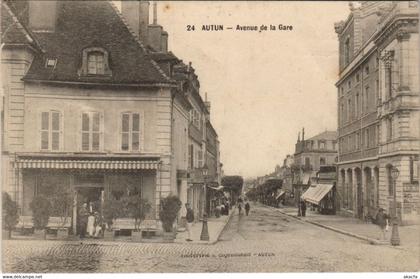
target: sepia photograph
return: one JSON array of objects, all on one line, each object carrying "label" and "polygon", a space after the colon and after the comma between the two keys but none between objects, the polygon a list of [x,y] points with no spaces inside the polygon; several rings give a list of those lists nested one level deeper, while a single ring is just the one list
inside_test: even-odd
[{"label": "sepia photograph", "polygon": [[419,7],[417,1],[218,1],[74,0],[1,0],[1,74],[0,78],[2,227],[1,270],[4,278],[16,279],[89,274],[96,278],[106,278],[107,273],[140,278],[145,274],[192,274],[221,273],[220,278],[247,273],[275,273],[276,278],[296,275],[314,279],[321,274],[346,278],[385,278],[418,279],[420,267],[420,190],[419,186],[420,118],[420,83]]}]

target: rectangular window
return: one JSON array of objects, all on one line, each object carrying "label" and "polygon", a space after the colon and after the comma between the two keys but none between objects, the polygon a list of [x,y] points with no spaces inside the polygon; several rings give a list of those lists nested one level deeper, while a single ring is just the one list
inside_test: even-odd
[{"label": "rectangular window", "polygon": [[121,119],[121,150],[126,151],[140,151],[140,113],[134,113],[128,112],[122,114]]},{"label": "rectangular window", "polygon": [[60,142],[62,130],[61,125],[61,116],[60,112],[54,111],[47,112],[41,112],[41,150],[60,150]]},{"label": "rectangular window", "polygon": [[203,152],[200,148],[197,152],[197,164],[200,169],[203,165]]},{"label": "rectangular window", "polygon": [[388,118],[387,121],[387,126],[386,124],[387,130],[387,141],[391,141],[393,137],[393,131],[392,122],[392,118]]},{"label": "rectangular window", "polygon": [[365,96],[364,103],[364,113],[367,113],[369,109],[369,86],[367,86],[365,87],[365,91],[364,98]]},{"label": "rectangular window", "polygon": [[88,54],[88,73],[91,74],[104,74],[104,55],[101,53],[97,52],[93,52]]},{"label": "rectangular window", "polygon": [[357,119],[359,115],[359,93],[356,93],[355,98],[354,111],[354,113],[356,117]]},{"label": "rectangular window", "polygon": [[305,168],[308,169],[309,169],[310,165],[310,158],[309,157],[305,157]]},{"label": "rectangular window", "polygon": [[83,112],[82,115],[82,151],[100,151],[100,145],[102,132],[101,125],[101,114],[98,112]]}]

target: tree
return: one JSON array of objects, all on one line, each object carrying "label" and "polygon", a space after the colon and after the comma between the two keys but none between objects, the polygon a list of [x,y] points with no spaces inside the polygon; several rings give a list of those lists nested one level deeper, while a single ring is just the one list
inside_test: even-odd
[{"label": "tree", "polygon": [[15,201],[12,200],[10,196],[7,192],[3,192],[2,195],[2,218],[3,228],[8,231],[8,235],[10,239],[11,233],[12,231],[18,222],[18,207]]},{"label": "tree", "polygon": [[178,197],[171,195],[160,200],[160,208],[159,217],[162,223],[163,228],[165,232],[172,232],[173,223],[177,217],[178,213],[181,208],[182,203]]},{"label": "tree", "polygon": [[110,197],[104,201],[103,208],[103,214],[104,220],[108,226],[108,230],[111,230],[112,224],[113,224],[115,219],[119,218],[124,216],[125,214],[126,209],[122,200],[118,200],[114,198]]},{"label": "tree", "polygon": [[33,222],[35,229],[42,230],[46,228],[48,224],[49,218],[51,215],[52,211],[52,207],[51,203],[49,199],[43,195],[39,195],[35,196],[30,204],[30,208],[31,208],[33,214],[32,219],[33,217]]},{"label": "tree", "polygon": [[225,176],[223,177],[221,182],[224,187],[230,190],[237,192],[241,192],[243,185],[244,181],[242,177],[240,176],[236,176],[236,175],[234,176]]},{"label": "tree", "polygon": [[148,201],[147,199],[143,199],[140,194],[138,194],[131,196],[127,196],[123,198],[123,204],[126,206],[129,216],[135,219],[135,231],[139,231],[141,222],[146,218],[146,214],[151,211],[151,205]]}]

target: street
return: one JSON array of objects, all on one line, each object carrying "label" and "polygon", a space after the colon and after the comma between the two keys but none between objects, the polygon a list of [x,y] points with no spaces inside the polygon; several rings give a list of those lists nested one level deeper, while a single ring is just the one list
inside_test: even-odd
[{"label": "street", "polygon": [[390,246],[377,246],[309,224],[281,214],[277,209],[252,204],[250,216],[235,215],[220,236],[220,241],[214,245],[142,243],[106,242],[91,243],[47,241],[3,241],[3,271],[8,272],[339,272],[414,271],[418,270],[419,258],[417,254]]}]

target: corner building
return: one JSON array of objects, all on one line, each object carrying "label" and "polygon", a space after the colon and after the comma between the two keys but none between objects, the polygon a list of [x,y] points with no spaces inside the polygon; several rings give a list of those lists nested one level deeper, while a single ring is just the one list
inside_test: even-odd
[{"label": "corner building", "polygon": [[[397,202],[396,206],[399,219],[403,224],[418,223],[420,211],[418,174],[419,132],[419,106],[418,7],[415,1],[403,2],[362,2],[357,8],[350,4],[350,14],[346,20],[334,24],[339,42],[339,79],[336,84],[338,91],[337,101],[338,115],[338,141],[339,145],[338,172],[338,180],[339,200],[342,212],[364,219],[369,213],[372,217],[380,206],[393,214],[393,194],[396,190]],[[400,172],[395,188],[391,175],[391,167],[396,167]]]}]

